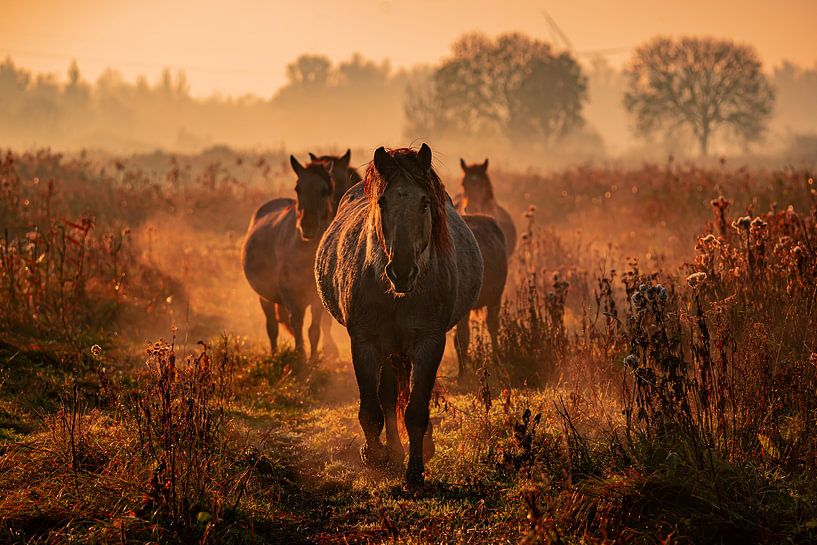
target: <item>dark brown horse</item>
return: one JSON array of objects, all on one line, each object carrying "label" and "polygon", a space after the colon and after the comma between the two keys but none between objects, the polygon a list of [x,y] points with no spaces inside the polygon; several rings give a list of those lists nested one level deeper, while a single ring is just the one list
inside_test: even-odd
[{"label": "dark brown horse", "polygon": [[[497,346],[501,303],[508,272],[508,255],[504,235],[497,221],[492,217],[482,214],[467,214],[462,216],[474,235],[480,249],[484,265],[484,275],[479,297],[471,311],[486,308],[486,323],[494,350]],[[470,313],[464,316],[456,328],[455,344],[458,360],[458,377],[463,379],[467,369],[468,351],[470,340]]]},{"label": "dark brown horse", "polygon": [[[429,431],[429,404],[436,373],[445,348],[446,332],[466,316],[478,297],[482,280],[482,259],[474,235],[456,211],[432,165],[431,149],[425,144],[418,150],[377,148],[363,183],[352,187],[342,199],[337,217],[322,238],[316,258],[315,272],[322,303],[349,332],[355,372],[360,392],[359,422],[367,439],[360,456],[366,464],[402,463],[404,454],[397,427],[397,402],[400,384],[408,401],[404,416],[409,439],[409,459],[405,477],[410,486],[423,484],[424,458],[433,452]],[[397,378],[410,367],[410,384]],[[385,449],[380,438],[385,423],[386,431]]]},{"label": "dark brown horse", "polygon": [[463,189],[463,196],[457,204],[460,212],[464,214],[483,214],[488,215],[496,219],[505,236],[508,255],[512,254],[515,248],[517,234],[514,223],[508,211],[496,202],[491,181],[487,173],[488,165],[488,158],[482,163],[467,164],[464,159],[460,159],[460,164],[464,174],[462,185]]},{"label": "dark brown horse", "polygon": [[335,185],[334,193],[335,203],[335,207],[337,210],[340,200],[345,193],[350,187],[363,180],[355,168],[350,167],[351,150],[347,149],[346,153],[341,156],[335,156],[329,155],[317,156],[313,153],[309,153],[311,162],[321,162],[325,164],[331,165],[330,171]]},{"label": "dark brown horse", "polygon": [[[254,291],[258,294],[266,319],[266,325],[272,351],[276,352],[279,322],[283,323],[295,338],[296,350],[305,354],[303,334],[304,315],[307,307],[311,308],[312,319],[308,332],[312,358],[317,355],[323,309],[318,297],[312,273],[318,241],[334,217],[333,182],[329,172],[332,167],[322,162],[313,162],[304,167],[292,155],[290,161],[297,176],[295,188],[296,199],[280,198],[269,201],[260,207],[251,219],[242,250],[242,264],[245,275]],[[326,352],[338,352],[328,334],[325,339]]]}]

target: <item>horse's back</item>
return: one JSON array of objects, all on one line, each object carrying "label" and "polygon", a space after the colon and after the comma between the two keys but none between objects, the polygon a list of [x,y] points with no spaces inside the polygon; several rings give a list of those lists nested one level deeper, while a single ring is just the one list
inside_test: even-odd
[{"label": "horse's back", "polygon": [[287,198],[279,198],[268,202],[258,208],[252,218],[242,247],[241,260],[244,273],[252,288],[260,295],[270,300],[275,300],[280,266],[283,258],[282,251],[287,239],[296,235],[295,226],[295,201]]},{"label": "horse's back", "polygon": [[276,198],[265,203],[258,207],[251,218],[250,224],[250,228],[261,219],[274,214],[279,213],[283,210],[293,207],[295,203],[294,199],[286,198]]},{"label": "horse's back", "polygon": [[483,281],[483,260],[479,245],[473,233],[463,218],[457,211],[449,197],[446,207],[448,225],[453,247],[453,255],[456,268],[457,280],[457,297],[455,298],[448,329],[454,327],[474,306],[478,301]]},{"label": "horse's back", "polygon": [[510,256],[514,252],[517,239],[517,233],[515,224],[509,212],[502,205],[496,204],[496,211],[497,209],[496,219],[505,236],[507,255]]},{"label": "horse's back", "polygon": [[478,244],[483,261],[483,279],[479,297],[473,308],[477,308],[498,303],[501,299],[507,277],[508,265],[508,254],[506,245],[505,236],[496,219],[484,214],[465,214],[462,218],[471,230]]},{"label": "horse's back", "polygon": [[339,204],[335,218],[324,234],[318,247],[315,260],[315,278],[319,296],[324,306],[337,321],[343,325],[347,325],[347,313],[354,283],[361,273],[364,263],[363,254],[365,250],[365,224],[368,202],[363,189],[363,183],[357,183],[345,192]]}]

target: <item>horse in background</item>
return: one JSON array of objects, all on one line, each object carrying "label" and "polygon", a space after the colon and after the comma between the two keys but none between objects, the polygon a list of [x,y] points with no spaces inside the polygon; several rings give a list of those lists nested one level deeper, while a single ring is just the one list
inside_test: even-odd
[{"label": "horse in background", "polygon": [[320,162],[331,166],[330,173],[333,179],[335,186],[334,193],[335,207],[336,211],[340,201],[346,191],[354,185],[363,180],[356,169],[350,166],[351,150],[347,149],[346,153],[341,156],[326,155],[318,156],[310,152],[309,154],[311,162]]},{"label": "horse in background", "polygon": [[[432,150],[424,143],[418,151],[406,148],[389,150],[379,147],[367,169],[364,182],[351,188],[342,199],[336,218],[325,233],[316,255],[315,274],[321,299],[334,318],[349,330],[353,363],[360,394],[359,421],[366,440],[360,455],[365,464],[378,465],[389,462],[402,464],[404,453],[397,427],[398,399],[409,400],[403,414],[409,439],[409,458],[405,476],[408,485],[419,486],[424,482],[424,462],[434,453],[429,424],[429,405],[437,371],[444,352],[447,332],[467,314],[479,297],[484,267],[475,237],[454,207],[432,165]],[[386,446],[379,439],[385,424]],[[397,380],[408,372],[411,380]]]},{"label": "horse in background", "polygon": [[[276,198],[260,206],[251,219],[241,252],[242,269],[251,287],[257,293],[266,318],[266,327],[272,352],[276,352],[280,321],[294,337],[296,350],[305,355],[303,328],[306,307],[311,309],[311,323],[308,330],[311,359],[317,356],[323,310],[316,288],[312,272],[318,241],[335,216],[334,183],[330,174],[331,166],[324,162],[311,162],[304,167],[291,155],[290,162],[297,177],[295,187],[296,198]],[[325,335],[324,344],[326,353],[338,353],[331,336]]]},{"label": "horse in background", "polygon": [[515,249],[517,234],[515,225],[509,212],[497,202],[494,195],[492,184],[487,172],[488,168],[488,158],[482,163],[467,164],[461,157],[460,164],[464,174],[462,183],[463,193],[458,203],[458,208],[461,214],[485,214],[496,219],[505,236],[507,255],[511,255]]},{"label": "horse in background", "polygon": [[508,275],[508,253],[504,235],[498,223],[493,217],[482,214],[464,214],[463,219],[471,230],[478,244],[483,260],[483,280],[479,296],[469,312],[461,319],[456,328],[455,345],[458,362],[458,380],[462,381],[465,377],[468,367],[468,350],[470,342],[470,315],[482,308],[486,308],[486,323],[493,349],[497,348],[502,297]]}]

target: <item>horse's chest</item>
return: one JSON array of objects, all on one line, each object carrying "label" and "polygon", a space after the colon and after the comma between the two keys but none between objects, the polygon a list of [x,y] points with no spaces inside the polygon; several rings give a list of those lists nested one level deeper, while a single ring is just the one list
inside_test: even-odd
[{"label": "horse's chest", "polygon": [[440,308],[435,304],[402,301],[398,300],[385,301],[378,305],[373,305],[368,313],[364,329],[376,335],[384,349],[396,351],[403,351],[420,339],[444,326]]}]

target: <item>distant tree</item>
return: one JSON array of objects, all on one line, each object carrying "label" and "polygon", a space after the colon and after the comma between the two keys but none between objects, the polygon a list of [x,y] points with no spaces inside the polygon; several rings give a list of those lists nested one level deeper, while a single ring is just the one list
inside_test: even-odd
[{"label": "distant tree", "polygon": [[672,131],[684,126],[690,129],[698,142],[701,155],[707,155],[712,136],[720,128],[727,128],[746,142],[757,140],[763,133],[772,109],[774,93],[761,69],[761,64],[755,51],[750,47],[736,44],[731,41],[706,38],[686,38],[676,41],[665,38],[658,38],[636,49],[633,59],[625,71],[628,81],[628,89],[624,98],[624,107],[635,116],[637,128],[647,135],[659,130]]},{"label": "distant tree", "polygon": [[301,55],[293,62],[287,65],[287,76],[290,84],[295,85],[318,87],[326,86],[331,72],[331,61],[323,55]]},{"label": "distant tree", "polygon": [[0,63],[0,121],[7,123],[20,111],[27,98],[27,93],[29,90],[32,78],[30,73],[20,68],[17,68],[9,57],[2,63]]},{"label": "distant tree", "polygon": [[79,67],[75,59],[70,65],[67,74],[67,81],[63,90],[64,97],[69,108],[75,108],[84,107],[90,98],[90,86],[82,81]]},{"label": "distant tree", "polygon": [[383,85],[387,84],[391,74],[391,68],[388,61],[383,61],[379,63],[366,59],[360,53],[355,53],[348,61],[344,61],[339,64],[337,68],[340,83],[345,85],[360,86]]},{"label": "distant tree", "polygon": [[415,137],[427,130],[435,135],[468,134],[478,137],[504,136],[513,143],[553,142],[583,124],[582,107],[586,97],[586,80],[574,58],[567,53],[555,53],[547,43],[513,32],[493,39],[481,34],[467,34],[452,45],[452,56],[437,67],[425,88],[413,87],[408,90],[405,105],[409,136]]}]

